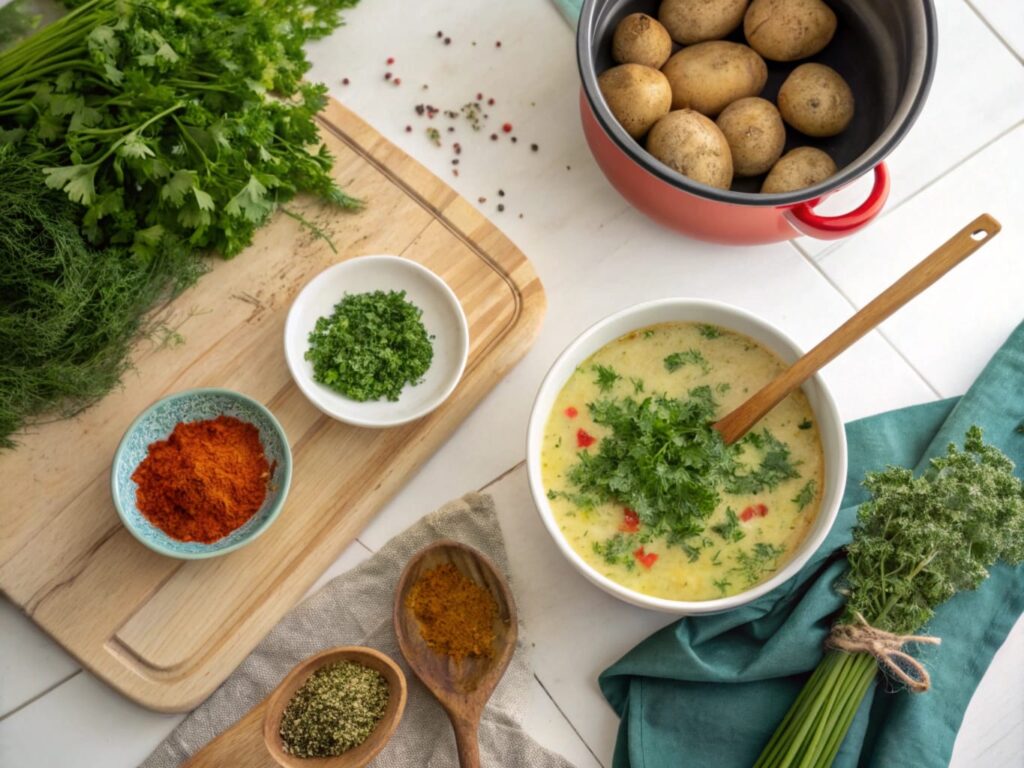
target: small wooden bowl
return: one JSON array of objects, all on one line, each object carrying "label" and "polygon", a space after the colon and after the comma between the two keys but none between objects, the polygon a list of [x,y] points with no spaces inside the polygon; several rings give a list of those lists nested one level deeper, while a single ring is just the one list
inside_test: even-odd
[{"label": "small wooden bowl", "polygon": [[[407,698],[407,685],[404,674],[395,662],[383,653],[367,647],[336,647],[322,652],[303,661],[289,673],[267,699],[267,707],[263,722],[263,736],[268,752],[282,768],[361,768],[369,763],[383,748],[394,732],[402,716]],[[280,725],[283,712],[296,692],[314,672],[324,666],[341,661],[352,661],[381,673],[387,681],[390,693],[387,708],[374,730],[363,743],[337,756],[320,758],[303,758],[285,752],[280,734]]]}]

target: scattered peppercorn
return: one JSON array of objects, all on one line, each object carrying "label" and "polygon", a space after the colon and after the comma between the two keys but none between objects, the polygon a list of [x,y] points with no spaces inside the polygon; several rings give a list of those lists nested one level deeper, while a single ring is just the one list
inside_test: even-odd
[{"label": "scattered peppercorn", "polygon": [[483,94],[479,92],[476,95],[476,100],[479,101],[483,99]]},{"label": "scattered peppercorn", "polygon": [[478,203],[482,204],[486,203],[487,198],[482,196],[481,196],[479,197],[478,198]]},{"label": "scattered peppercorn", "polygon": [[512,131],[513,127],[511,123],[507,122],[503,124],[502,129],[505,133],[509,133]]},{"label": "scattered peppercorn", "polygon": [[385,81],[386,80],[390,80],[392,77],[392,73],[390,72],[386,72],[384,76]]},{"label": "scattered peppercorn", "polygon": [[490,140],[495,141],[497,141],[498,137],[499,136],[495,133],[492,133],[490,136]]},{"label": "scattered peppercorn", "polygon": [[496,41],[495,45],[497,48],[501,48],[502,44],[500,40],[498,41]]},{"label": "scattered peppercorn", "polygon": [[492,97],[487,100],[487,104],[490,105],[494,105],[495,103],[495,99]]},{"label": "scattered peppercorn", "polygon": [[505,208],[506,207],[502,204],[498,204],[497,208],[498,212],[503,212]]},{"label": "scattered peppercorn", "polygon": [[436,34],[437,39],[438,38],[442,38],[443,37],[443,33],[442,31],[438,31]]},{"label": "scattered peppercorn", "polygon": [[394,64],[395,60],[394,57],[388,57],[386,60],[386,65],[390,65]]},{"label": "scattered peppercorn", "polygon": [[536,152],[539,150],[539,145],[535,143],[531,143],[531,151]]},{"label": "scattered peppercorn", "polygon": [[399,78],[394,78],[393,82],[395,86],[399,86],[401,83],[401,79]]},{"label": "scattered peppercorn", "polygon": [[444,44],[446,45],[450,45],[451,43],[451,38],[449,37],[445,37],[444,40]]},{"label": "scattered peppercorn", "polygon": [[504,197],[505,193],[503,189],[499,189],[498,192],[499,197]]},{"label": "scattered peppercorn", "polygon": [[341,81],[343,85],[349,85],[350,81],[349,78],[345,77]]},{"label": "scattered peppercorn", "polygon": [[451,160],[451,164],[453,165],[457,165],[459,164],[459,160],[458,158],[454,158]]},{"label": "scattered peppercorn", "polygon": [[412,132],[412,126],[410,125],[406,125],[405,130],[407,132]]},{"label": "scattered peppercorn", "polygon": [[511,142],[513,143],[517,143],[517,138],[516,136],[512,136],[511,138]]}]

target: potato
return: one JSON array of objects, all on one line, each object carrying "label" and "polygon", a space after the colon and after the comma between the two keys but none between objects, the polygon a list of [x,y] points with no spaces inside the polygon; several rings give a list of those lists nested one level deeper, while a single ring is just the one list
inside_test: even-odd
[{"label": "potato", "polygon": [[680,173],[694,180],[717,188],[729,189],[733,175],[732,159],[727,141],[713,121],[694,110],[684,109],[671,112],[659,120],[651,130],[646,143],[647,150],[660,161]]},{"label": "potato", "polygon": [[662,67],[672,53],[672,41],[667,31],[657,20],[643,13],[634,13],[623,18],[615,28],[612,43],[612,57],[618,63],[633,63],[658,69]]},{"label": "potato", "polygon": [[672,109],[693,109],[707,116],[714,117],[729,104],[741,98],[759,95],[767,80],[767,68],[763,59],[747,46],[727,41],[710,41],[696,44],[685,48],[674,54],[662,68],[670,83],[672,92]]},{"label": "potato", "polygon": [[770,101],[756,97],[747,97],[734,102],[722,111],[716,122],[729,144],[735,175],[742,177],[759,175],[769,170],[781,156],[785,143],[786,136],[783,121],[778,111]]},{"label": "potato", "polygon": [[608,70],[598,77],[599,88],[614,116],[626,131],[634,138],[641,138],[654,123],[670,111],[672,95],[668,80],[659,70],[637,64],[621,64]]},{"label": "potato", "polygon": [[686,45],[699,42],[724,38],[739,26],[743,19],[749,0],[663,0],[659,8],[658,17],[675,42]]},{"label": "potato", "polygon": [[761,188],[761,193],[781,193],[794,191],[815,185],[835,174],[838,167],[830,156],[823,151],[812,147],[798,147],[785,154],[771,169]]},{"label": "potato", "polygon": [[749,45],[766,59],[777,61],[793,61],[811,56],[821,51],[831,40],[836,30],[837,20],[833,11],[822,0],[753,0],[744,17],[744,32]]},{"label": "potato", "polygon": [[781,86],[778,96],[778,108],[784,120],[790,125],[808,136],[819,137],[830,137],[842,132],[853,119],[855,108],[853,94],[848,84],[836,71],[825,65],[809,62],[795,68]]}]

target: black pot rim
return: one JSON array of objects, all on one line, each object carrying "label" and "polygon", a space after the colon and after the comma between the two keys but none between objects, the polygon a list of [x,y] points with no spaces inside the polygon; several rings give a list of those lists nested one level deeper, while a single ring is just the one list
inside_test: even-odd
[{"label": "black pot rim", "polygon": [[932,84],[937,58],[937,21],[933,0],[919,0],[925,19],[925,52],[920,84],[901,123],[884,142],[872,145],[867,152],[828,179],[814,186],[788,193],[753,193],[719,189],[692,180],[656,160],[620,126],[600,96],[590,35],[595,15],[602,0],[584,0],[576,33],[577,63],[585,96],[592,112],[604,131],[622,151],[645,170],[670,185],[704,198],[731,204],[776,207],[793,207],[801,203],[813,202],[855,180],[874,168],[901,142],[915,122],[923,107]]}]

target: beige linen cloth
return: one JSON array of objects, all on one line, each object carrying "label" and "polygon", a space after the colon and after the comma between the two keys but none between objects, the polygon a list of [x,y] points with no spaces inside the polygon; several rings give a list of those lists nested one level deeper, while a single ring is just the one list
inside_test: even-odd
[{"label": "beige linen cloth", "polygon": [[[268,694],[294,665],[318,651],[338,645],[366,645],[383,651],[401,664],[409,683],[408,702],[400,726],[381,754],[370,764],[375,768],[454,768],[457,764],[454,736],[444,711],[409,669],[399,651],[392,624],[393,593],[403,567],[413,554],[436,539],[451,538],[468,544],[487,554],[506,575],[509,564],[491,497],[472,493],[425,517],[389,542],[365,563],[336,578],[291,611],[255,649],[209,699],[186,718],[143,764],[142,768],[175,768],[232,724]],[[479,736],[483,765],[519,768],[573,768],[569,762],[539,745],[523,731],[521,721],[532,679],[521,630],[517,650],[483,715]]]}]

